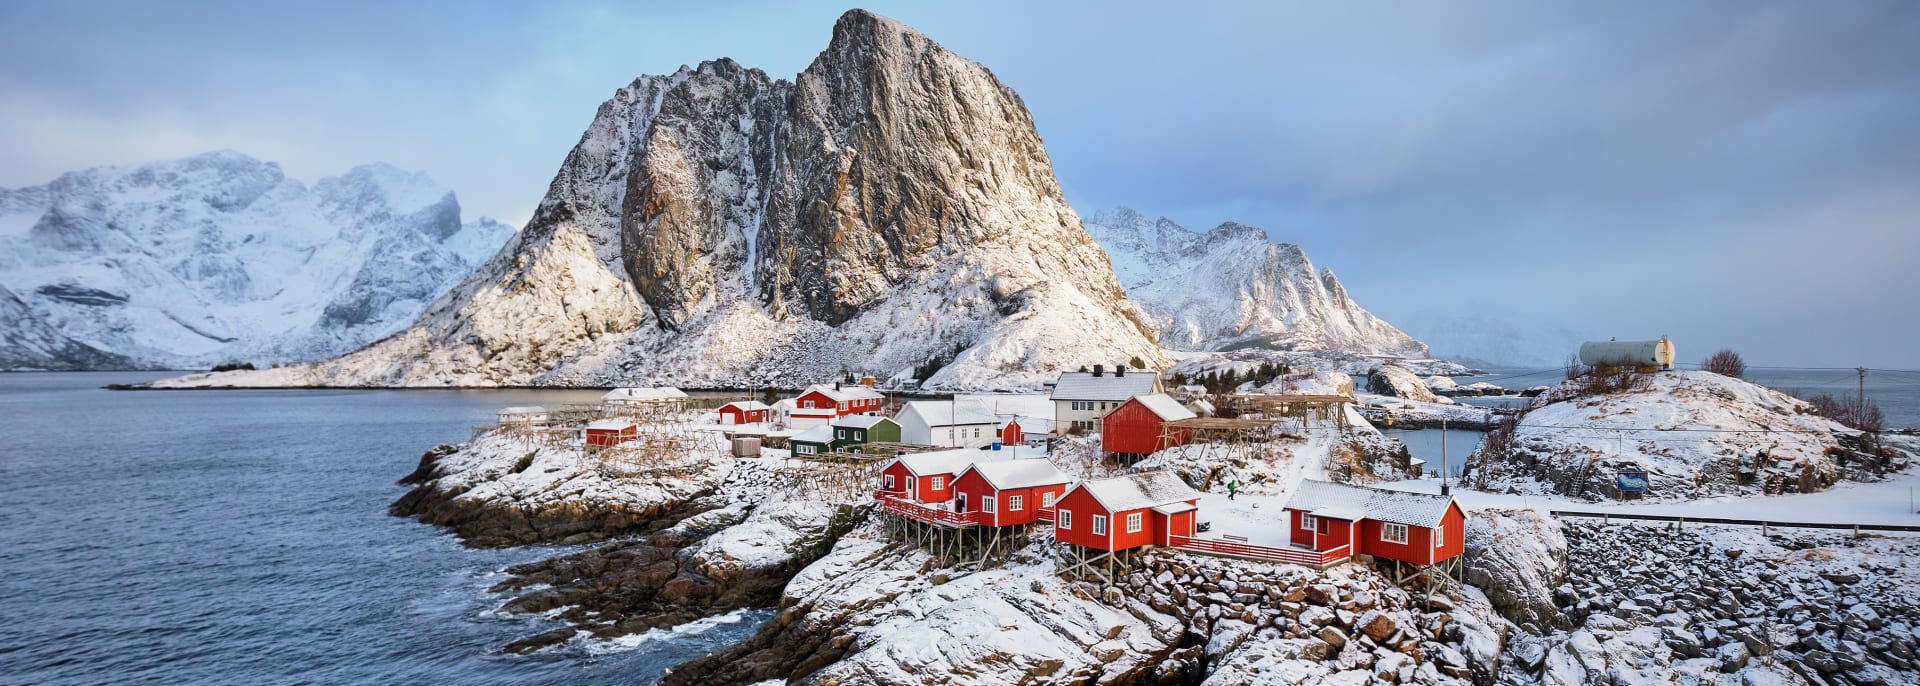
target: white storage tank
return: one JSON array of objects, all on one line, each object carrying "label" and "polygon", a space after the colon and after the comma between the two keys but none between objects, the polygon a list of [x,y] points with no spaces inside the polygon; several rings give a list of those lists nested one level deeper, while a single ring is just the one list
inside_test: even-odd
[{"label": "white storage tank", "polygon": [[1671,370],[1675,359],[1674,347],[1670,340],[1664,337],[1658,340],[1638,341],[1596,341],[1584,342],[1580,347],[1579,356],[1582,363],[1589,366],[1614,365]]}]

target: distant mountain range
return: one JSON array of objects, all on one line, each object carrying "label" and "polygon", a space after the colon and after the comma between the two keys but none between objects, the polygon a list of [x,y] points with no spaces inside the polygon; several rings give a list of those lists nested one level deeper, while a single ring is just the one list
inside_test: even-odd
[{"label": "distant mountain range", "polygon": [[380,164],[362,166],[308,186],[287,177],[277,165],[232,152],[215,152],[182,159],[125,167],[101,167],[63,175],[44,186],[0,190],[0,325],[6,332],[0,351],[0,369],[202,368],[229,361],[308,361],[339,355],[393,332],[418,317],[428,303],[496,251],[513,229],[485,218],[463,224],[456,196],[425,177]]}]

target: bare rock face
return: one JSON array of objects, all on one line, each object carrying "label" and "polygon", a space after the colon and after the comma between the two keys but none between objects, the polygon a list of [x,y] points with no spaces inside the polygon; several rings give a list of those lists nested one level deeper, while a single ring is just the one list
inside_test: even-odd
[{"label": "bare rock face", "polygon": [[672,384],[690,386],[800,385],[854,370],[901,380],[934,362],[928,386],[954,389],[1030,388],[1066,369],[1139,357],[1160,368],[1167,362],[1143,313],[1127,298],[1106,258],[1064,200],[1031,116],[1017,95],[983,67],[890,20],[856,9],[837,21],[829,47],[791,83],[722,59],[664,76],[641,77],[606,102],[563,166],[522,236],[404,332],[334,361],[288,370],[192,378],[163,384],[196,386],[357,385],[439,386]]},{"label": "bare rock face", "polygon": [[1381,366],[1372,372],[1368,380],[1367,391],[1378,394],[1429,403],[1436,402],[1437,398],[1417,374],[1403,366],[1391,364]]},{"label": "bare rock face", "polygon": [[1554,593],[1568,574],[1568,545],[1558,522],[1535,510],[1477,511],[1468,521],[1464,538],[1467,581],[1483,591],[1494,608],[1520,628],[1539,634],[1570,628],[1570,622],[1558,609]]}]

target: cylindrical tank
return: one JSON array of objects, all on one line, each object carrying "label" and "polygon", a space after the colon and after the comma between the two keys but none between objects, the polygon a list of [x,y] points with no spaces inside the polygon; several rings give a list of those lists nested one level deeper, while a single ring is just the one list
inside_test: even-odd
[{"label": "cylindrical tank", "polygon": [[1580,347],[1579,356],[1582,363],[1591,366],[1611,365],[1663,369],[1672,369],[1675,358],[1674,345],[1665,337],[1658,340],[1646,341],[1596,341],[1584,342]]}]

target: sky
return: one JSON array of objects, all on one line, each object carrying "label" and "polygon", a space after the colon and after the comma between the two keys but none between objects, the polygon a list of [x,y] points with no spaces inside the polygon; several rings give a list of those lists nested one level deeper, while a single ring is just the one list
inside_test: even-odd
[{"label": "sky", "polygon": [[[1578,337],[1672,337],[1686,360],[1729,346],[1757,365],[1920,367],[1920,79],[1920,4],[1910,2],[1456,3],[1056,3],[866,3],[993,70],[1031,108],[1069,201],[1083,213],[1122,205],[1199,230],[1230,220],[1261,227],[1333,269],[1360,304],[1450,353],[1484,343],[1448,331],[1488,332],[1551,351]],[[524,223],[600,102],[636,77],[724,56],[790,79],[823,48],[844,5],[809,2],[510,3],[0,2],[0,188],[41,184],[66,171],[231,149],[274,162],[307,182],[376,160],[427,173],[458,193],[466,213]]]}]

